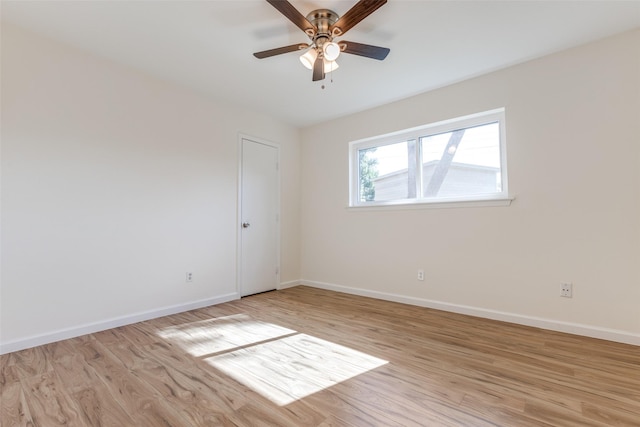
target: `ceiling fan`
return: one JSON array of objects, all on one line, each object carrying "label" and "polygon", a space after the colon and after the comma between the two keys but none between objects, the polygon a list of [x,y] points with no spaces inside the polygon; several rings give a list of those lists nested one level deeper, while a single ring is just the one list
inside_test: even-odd
[{"label": "ceiling fan", "polygon": [[346,32],[379,8],[387,2],[387,0],[360,0],[340,18],[334,11],[327,9],[319,9],[311,11],[305,18],[288,0],[265,0],[269,3],[305,33],[311,39],[310,43],[300,43],[254,53],[255,58],[262,59],[277,55],[295,51],[307,51],[300,58],[305,66],[313,70],[313,81],[324,80],[326,72],[334,71],[338,66],[336,60],[341,52],[381,60],[385,59],[391,49],[348,41],[334,41],[334,39],[343,36]]}]

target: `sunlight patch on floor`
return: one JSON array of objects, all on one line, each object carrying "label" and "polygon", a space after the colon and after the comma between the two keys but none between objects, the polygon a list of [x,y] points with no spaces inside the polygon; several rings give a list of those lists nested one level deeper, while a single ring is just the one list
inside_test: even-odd
[{"label": "sunlight patch on floor", "polygon": [[206,358],[206,362],[277,404],[282,406],[388,363],[384,360],[369,355],[340,345],[304,334],[296,334],[234,351]]},{"label": "sunlight patch on floor", "polygon": [[238,314],[223,317],[167,327],[158,332],[158,336],[175,343],[194,357],[201,357],[227,351],[296,333],[296,331],[269,323],[258,321],[245,314]]}]

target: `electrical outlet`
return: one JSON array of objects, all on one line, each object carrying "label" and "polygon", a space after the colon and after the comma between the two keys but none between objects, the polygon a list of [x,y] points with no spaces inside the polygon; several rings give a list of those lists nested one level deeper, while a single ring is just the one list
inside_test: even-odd
[{"label": "electrical outlet", "polygon": [[417,279],[421,281],[425,280],[424,279],[424,270],[420,269],[419,269],[417,273]]},{"label": "electrical outlet", "polygon": [[560,295],[561,297],[572,298],[573,288],[572,284],[570,283],[562,283],[561,286]]},{"label": "electrical outlet", "polygon": [[193,273],[191,272],[187,272],[186,275],[186,282],[192,282],[193,280]]}]

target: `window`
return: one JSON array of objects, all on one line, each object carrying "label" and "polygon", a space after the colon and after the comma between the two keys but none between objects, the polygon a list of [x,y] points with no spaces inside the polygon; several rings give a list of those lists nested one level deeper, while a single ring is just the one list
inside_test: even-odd
[{"label": "window", "polygon": [[504,133],[504,110],[500,109],[428,125],[350,143],[351,181],[350,206],[363,206],[487,200],[502,200],[507,198],[507,192]]}]

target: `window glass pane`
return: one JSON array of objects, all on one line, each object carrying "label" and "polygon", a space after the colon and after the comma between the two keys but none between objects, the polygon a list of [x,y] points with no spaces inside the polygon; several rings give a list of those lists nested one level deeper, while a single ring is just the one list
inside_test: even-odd
[{"label": "window glass pane", "polygon": [[507,200],[508,186],[504,159],[505,141],[501,131],[504,127],[504,109],[496,109],[395,132],[350,143],[350,206],[369,205],[403,205],[428,204],[436,202],[455,202],[499,200]]},{"label": "window glass pane", "polygon": [[360,202],[375,201],[386,201],[404,199],[415,196],[415,141],[402,142],[365,149],[358,150],[359,160],[359,172]]},{"label": "window glass pane", "polygon": [[499,122],[477,126],[420,138],[422,154],[422,185],[423,197],[427,198],[456,197],[494,193],[498,193],[502,191],[500,167],[500,147]]}]

